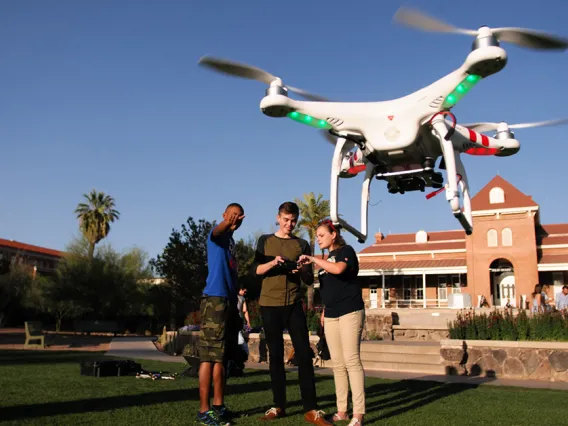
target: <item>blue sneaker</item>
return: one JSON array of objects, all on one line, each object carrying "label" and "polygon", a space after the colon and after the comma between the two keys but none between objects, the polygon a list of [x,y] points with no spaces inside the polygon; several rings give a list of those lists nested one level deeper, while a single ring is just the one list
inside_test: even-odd
[{"label": "blue sneaker", "polygon": [[230,425],[230,420],[234,417],[234,413],[233,413],[224,405],[223,404],[220,408],[213,406],[213,410],[215,413],[220,422],[225,425]]},{"label": "blue sneaker", "polygon": [[223,425],[226,423],[222,423],[213,410],[208,410],[210,411],[202,412],[204,413],[199,412],[196,417],[196,422],[198,425],[219,426]]}]

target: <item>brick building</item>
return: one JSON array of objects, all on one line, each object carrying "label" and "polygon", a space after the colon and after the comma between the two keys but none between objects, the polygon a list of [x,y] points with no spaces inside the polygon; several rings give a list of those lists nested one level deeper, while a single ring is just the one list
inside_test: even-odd
[{"label": "brick building", "polygon": [[56,250],[10,240],[0,239],[0,261],[8,262],[12,264],[28,265],[36,273],[43,275],[49,275],[53,273],[60,259],[63,257],[64,253]]},{"label": "brick building", "polygon": [[568,223],[544,225],[540,223],[540,206],[529,196],[524,194],[500,176],[496,176],[472,198],[474,233],[468,237],[463,230],[434,232],[419,231],[412,234],[375,235],[375,243],[359,252],[360,276],[365,301],[368,308],[399,308],[462,307],[456,301],[469,298],[472,306],[479,306],[482,295],[490,305],[500,307],[508,304],[517,307],[531,303],[534,286],[539,283],[549,286],[547,290],[548,295],[552,300],[565,282],[568,265]]}]

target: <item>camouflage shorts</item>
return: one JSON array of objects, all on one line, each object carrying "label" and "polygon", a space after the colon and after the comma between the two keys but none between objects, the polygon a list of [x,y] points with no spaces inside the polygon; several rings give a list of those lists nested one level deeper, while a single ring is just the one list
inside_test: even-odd
[{"label": "camouflage shorts", "polygon": [[237,320],[234,318],[236,314],[236,307],[231,305],[227,299],[222,297],[214,297],[208,296],[202,298],[200,307],[201,317],[199,353],[200,362],[225,362],[232,358],[238,343],[238,331]]}]

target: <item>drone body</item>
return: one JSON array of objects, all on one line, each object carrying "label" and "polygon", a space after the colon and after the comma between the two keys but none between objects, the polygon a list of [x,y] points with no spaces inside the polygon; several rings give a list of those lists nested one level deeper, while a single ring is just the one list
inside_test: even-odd
[{"label": "drone body", "polygon": [[[428,86],[401,98],[376,102],[333,102],[283,84],[281,79],[256,68],[211,58],[202,58],[201,63],[220,71],[262,81],[270,86],[260,103],[260,110],[269,117],[290,119],[324,131],[327,139],[335,145],[331,171],[330,215],[333,222],[355,235],[362,244],[367,239],[369,190],[372,178],[386,181],[388,191],[393,194],[419,190],[423,191],[428,187],[446,190],[446,198],[454,215],[469,235],[472,231],[471,203],[466,173],[460,154],[507,156],[517,153],[521,146],[510,129],[564,123],[567,119],[508,127],[506,123],[482,123],[459,126],[450,110],[480,81],[504,69],[507,63],[507,52],[500,45],[498,38],[533,48],[567,49],[568,42],[530,30],[504,28],[492,30],[484,26],[475,31],[455,29],[416,12],[402,10],[396,14],[408,24],[427,30],[460,32],[476,36],[470,52],[460,67]],[[361,226],[359,231],[338,215],[338,186],[340,178],[351,178],[363,172],[364,176],[361,195]],[[443,158],[438,168],[447,170],[446,185],[442,173],[435,171],[435,163],[439,157]],[[290,90],[306,97],[307,101],[293,99],[288,96]],[[488,130],[497,131],[493,138],[484,134]],[[446,117],[453,118],[453,123],[447,121]]]}]

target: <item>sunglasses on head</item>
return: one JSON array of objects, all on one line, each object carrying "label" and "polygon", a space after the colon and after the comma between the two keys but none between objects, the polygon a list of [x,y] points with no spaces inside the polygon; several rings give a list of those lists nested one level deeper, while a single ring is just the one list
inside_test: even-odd
[{"label": "sunglasses on head", "polygon": [[327,219],[321,222],[322,225],[327,225],[331,228],[333,232],[337,232],[337,230],[333,223],[330,219]]}]

